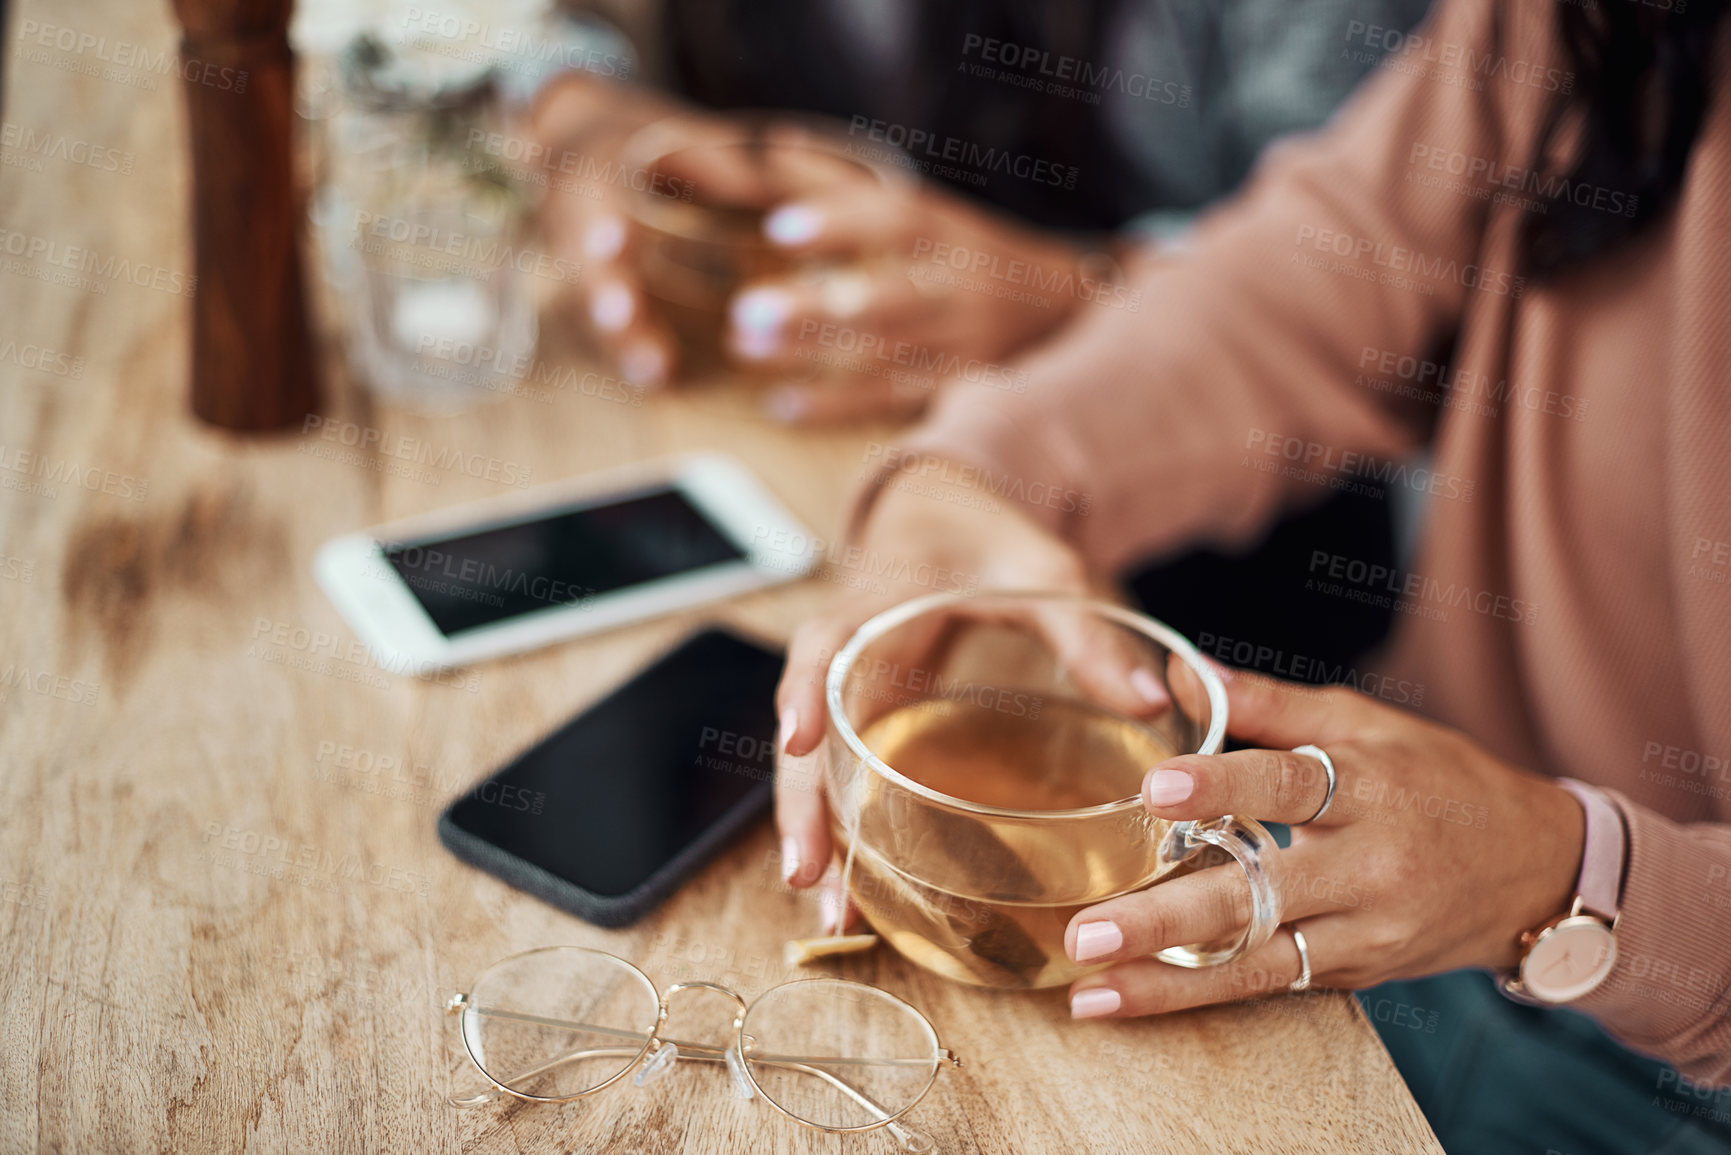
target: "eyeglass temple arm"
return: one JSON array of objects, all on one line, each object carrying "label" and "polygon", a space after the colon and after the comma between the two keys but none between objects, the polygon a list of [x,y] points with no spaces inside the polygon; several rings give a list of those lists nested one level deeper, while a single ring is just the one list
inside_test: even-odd
[{"label": "eyeglass temple arm", "polygon": [[[591,1058],[636,1056],[642,1051],[642,1047],[601,1047],[570,1052],[501,1080],[505,1085],[515,1084],[537,1077],[565,1064]],[[452,1107],[467,1108],[482,1106],[498,1099],[504,1092],[488,1084],[473,1086],[467,1093],[447,1095],[447,1101]],[[685,1057],[685,1044],[679,1044],[681,1057]]]},{"label": "eyeglass temple arm", "polygon": [[[859,1066],[925,1066],[927,1060],[784,1055],[753,1054],[751,1062],[798,1071],[822,1079],[882,1120],[892,1113],[848,1082],[814,1064],[818,1062]],[[500,1081],[508,1085],[539,1076],[559,1066],[589,1058],[635,1056],[641,1052],[642,1046],[587,1048],[567,1053]],[[539,1016],[466,1007],[479,1015],[634,1039],[642,1037],[631,1032]],[[665,1040],[678,1048],[679,1058],[712,1063],[726,1063],[725,1049],[693,1042]],[[501,1092],[491,1085],[475,1087],[465,1094],[447,1096],[447,1102],[458,1109],[480,1106],[497,1099]],[[886,1125],[908,1151],[930,1151],[931,1139],[922,1132],[891,1122]],[[948,1051],[943,1054],[956,1066],[961,1061]]]},{"label": "eyeglass temple arm", "polygon": [[[930,1136],[924,1132],[893,1121],[885,1122],[891,1113],[879,1104],[840,1077],[810,1064],[796,1061],[790,1056],[754,1056],[752,1061],[799,1071],[821,1078],[877,1117],[907,1151],[918,1153],[930,1152],[934,1145]],[[856,1060],[862,1064],[877,1062],[887,1065],[901,1065],[899,1060]]]},{"label": "eyeglass temple arm", "polygon": [[[812,1065],[794,1061],[791,1056],[753,1057],[753,1062],[800,1071],[822,1079],[882,1120],[891,1113],[841,1078]],[[631,1057],[640,1053],[640,1047],[602,1047],[571,1052],[501,1081],[511,1084],[535,1077],[565,1063],[600,1057]],[[889,1122],[885,1126],[909,1152],[931,1151],[932,1140],[924,1132],[904,1126],[898,1122]],[[447,1096],[447,1102],[454,1107],[467,1108],[482,1106],[497,1099],[502,1092],[491,1086],[477,1086],[465,1094]],[[679,1058],[711,1063],[725,1063],[725,1051],[705,1045],[673,1042],[679,1049]],[[878,1062],[893,1066],[899,1061],[887,1060]],[[866,1064],[872,1060],[855,1060]]]}]

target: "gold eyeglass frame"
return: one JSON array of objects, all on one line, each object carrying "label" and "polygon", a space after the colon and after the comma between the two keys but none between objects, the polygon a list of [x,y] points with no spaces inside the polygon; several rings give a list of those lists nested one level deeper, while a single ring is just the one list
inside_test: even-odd
[{"label": "gold eyeglass frame", "polygon": [[[566,1103],[598,1094],[641,1068],[645,1059],[670,1044],[677,1049],[675,1062],[685,1059],[732,1066],[729,1049],[739,1058],[737,1070],[749,1082],[753,1095],[793,1122],[829,1134],[852,1134],[887,1128],[909,1152],[931,1151],[933,1142],[925,1133],[898,1123],[926,1097],[946,1063],[954,1069],[964,1066],[961,1056],[942,1046],[930,1020],[913,1005],[881,988],[845,979],[826,977],[800,979],[772,986],[748,1003],[740,994],[718,983],[696,981],[675,983],[663,993],[648,975],[628,960],[609,952],[579,946],[547,946],[507,956],[486,967],[465,991],[454,994],[444,1006],[447,1016],[461,1016],[459,1030],[468,1057],[490,1086],[463,1094],[447,1095],[446,1102],[455,1108],[474,1108],[497,1100],[500,1094],[536,1103]],[[743,1030],[751,1011],[767,997],[784,989],[813,983],[856,988],[897,1005],[921,1024],[932,1044],[931,1071],[924,1087],[907,1105],[891,1114],[841,1077],[810,1063],[812,1056],[752,1054],[755,1041]],[[533,956],[554,952],[575,952],[616,962],[640,980],[659,1005],[655,1023],[645,1034],[512,1012],[486,1011],[472,1003],[470,992],[481,987],[491,972]],[[641,1043],[633,1047],[589,1048],[564,1054],[509,1078],[514,1082],[531,1078],[564,1063],[605,1055],[629,1058],[618,1072],[596,1086],[566,1096],[539,1096],[517,1091],[490,1073],[478,1058],[471,1038],[470,1017],[484,1014],[552,1027],[579,1028],[590,1034],[613,1035]],[[752,1071],[754,1063],[795,1069],[822,1079],[860,1106],[883,1117],[876,1121],[848,1128],[823,1125],[791,1113],[765,1092]],[[732,1000],[736,1007],[731,1048],[662,1037],[673,996],[685,990],[709,990]],[[924,1065],[926,1060],[894,1059],[849,1059],[854,1065]]]}]

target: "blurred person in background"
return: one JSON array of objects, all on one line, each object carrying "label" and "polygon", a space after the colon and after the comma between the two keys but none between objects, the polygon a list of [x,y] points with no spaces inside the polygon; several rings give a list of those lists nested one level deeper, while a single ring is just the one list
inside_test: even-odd
[{"label": "blurred person in background", "polygon": [[[1177,247],[1198,211],[1237,187],[1271,141],[1321,125],[1380,58],[1380,44],[1417,24],[1429,0],[1002,0],[946,3],[666,0],[661,4],[584,6],[585,17],[631,39],[637,60],[630,84],[583,73],[566,74],[542,89],[535,106],[536,134],[549,149],[615,158],[638,129],[678,112],[700,133],[724,133],[734,110],[785,110],[831,116],[865,141],[897,127],[1041,162],[1072,181],[1029,180],[999,171],[924,179],[900,194],[783,206],[765,220],[770,239],[799,254],[889,250],[903,259],[870,266],[865,291],[826,295],[823,284],[791,279],[746,286],[735,300],[727,346],[742,365],[789,372],[789,380],[764,394],[766,411],[780,421],[813,422],[913,415],[933,398],[870,376],[818,383],[799,381],[804,321],[828,321],[965,358],[999,363],[1042,342],[1081,314],[1120,310],[1132,327],[1147,321],[1159,302],[1089,301],[1073,291],[1041,306],[980,292],[925,293],[906,272],[940,243],[995,261],[1098,278],[1145,247]],[[1345,600],[1297,614],[1285,588],[1267,580],[1320,547],[1392,568],[1399,552],[1389,496],[1373,481],[1271,522],[1257,538],[1168,554],[1129,579],[1142,603],[1191,637],[1245,638],[1316,659],[1304,676],[1318,680],[1386,635],[1392,613],[1384,607]],[[604,200],[552,195],[543,213],[550,244],[585,268],[577,310],[629,379],[649,385],[670,379],[678,370],[676,343],[641,291],[621,185]]]},{"label": "blurred person in background", "polygon": [[[1240,195],[1199,222],[1187,247],[1140,253],[1126,273],[1148,306],[1137,316],[1094,309],[1020,360],[1033,385],[1022,395],[951,382],[862,490],[848,541],[870,555],[972,575],[982,587],[1106,591],[1129,562],[1196,544],[1252,541],[1281,512],[1429,446],[1423,538],[1410,572],[1385,572],[1322,541],[1274,575],[1301,614],[1360,597],[1401,607],[1393,643],[1350,689],[1297,687],[1267,670],[1228,672],[1229,732],[1244,749],[1162,762],[1144,779],[1143,802],[1161,820],[1246,815],[1294,826],[1279,862],[1288,928],[1241,961],[1192,971],[1152,960],[1166,946],[1216,940],[1245,925],[1249,895],[1200,873],[1079,912],[1066,940],[1076,962],[1111,964],[1071,987],[1073,1016],[1146,1016],[1310,983],[1359,995],[1434,1129],[1450,1152],[1721,1152],[1731,1149],[1731,374],[1731,26],[1724,2],[1662,6],[1446,0],[1324,131],[1274,149]],[[785,869],[796,887],[834,876],[820,775],[825,663],[868,616],[920,589],[848,593],[796,634],[778,699],[784,747],[776,800]],[[1528,962],[1567,916],[1593,952],[1558,963],[1573,985]],[[1324,748],[1339,774],[1330,790],[1304,745]],[[1512,993],[1548,991],[1542,1007],[1496,989],[1517,974]],[[1064,506],[1033,497],[1055,491],[1087,499]]]},{"label": "blurred person in background", "polygon": [[[1116,240],[1174,235],[1199,209],[1237,186],[1268,142],[1321,124],[1373,65],[1371,57],[1342,50],[1349,25],[1407,30],[1422,16],[1428,0],[1311,0],[1307,3],[1097,0],[1002,0],[924,4],[905,0],[739,3],[669,0],[634,11],[590,10],[633,34],[637,84],[570,72],[540,93],[536,133],[548,147],[613,156],[636,129],[677,112],[704,112],[689,131],[723,130],[740,110],[823,114],[861,144],[904,143],[909,132],[1039,163],[977,172],[963,165],[930,164],[931,151],[912,146],[909,157],[932,176],[902,196],[787,205],[766,220],[767,237],[795,252],[895,251],[911,262],[916,237],[1068,272]],[[937,341],[961,356],[997,360],[1050,334],[1082,304],[1074,295],[1047,308],[965,292],[936,302],[911,284],[902,267],[874,273],[867,299],[839,318],[814,286],[782,282],[746,286],[733,313],[732,351],[740,361],[797,370],[791,350],[804,319],[839,320],[896,338]],[[635,382],[653,386],[676,372],[680,350],[638,290],[625,214],[616,202],[555,197],[546,214],[549,235],[585,266],[586,303],[597,336]],[[917,411],[929,398],[899,394],[883,382],[859,379],[843,390],[794,387],[769,394],[769,413],[787,420],[826,420]]]}]

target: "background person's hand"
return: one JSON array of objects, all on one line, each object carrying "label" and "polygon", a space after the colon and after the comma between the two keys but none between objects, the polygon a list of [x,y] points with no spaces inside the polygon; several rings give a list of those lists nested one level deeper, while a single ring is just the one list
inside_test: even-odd
[{"label": "background person's hand", "polygon": [[823,381],[788,380],[770,394],[765,403],[772,417],[789,422],[818,423],[877,416],[911,416],[924,407],[947,375],[1008,389],[1026,388],[1003,360],[1050,334],[1070,316],[1084,296],[1101,291],[1080,250],[1055,235],[1035,231],[971,205],[930,185],[909,182],[883,188],[854,182],[780,206],[765,218],[765,237],[801,261],[843,260],[841,267],[823,267],[747,284],[733,299],[726,342],[738,362],[799,378],[818,364],[832,367]]},{"label": "background person's hand", "polygon": [[[736,363],[789,378],[765,398],[769,415],[790,422],[830,422],[854,418],[912,415],[924,406],[945,376],[958,375],[1015,388],[1002,359],[1054,331],[1099,283],[1083,270],[1081,251],[1065,241],[991,215],[933,187],[913,183],[843,180],[802,192],[765,213],[764,236],[803,270],[742,286],[732,299],[723,345]],[[675,105],[644,91],[577,75],[553,85],[535,109],[536,140],[571,173],[549,187],[541,218],[551,250],[584,268],[573,303],[603,349],[630,382],[651,388],[677,374],[681,352],[672,330],[644,294],[630,212],[633,173],[619,180],[627,140],[652,122],[668,134],[660,147],[734,140],[740,122]],[[701,195],[705,176],[690,174]]]},{"label": "background person's hand", "polygon": [[[1154,817],[1177,820],[1234,815],[1302,824],[1320,808],[1327,781],[1320,762],[1289,750],[1310,743],[1329,753],[1339,773],[1334,802],[1319,822],[1294,827],[1291,846],[1274,857],[1287,923],[1297,923],[1307,938],[1315,986],[1352,989],[1464,967],[1509,968],[1519,961],[1518,935],[1567,909],[1583,852],[1584,820],[1579,803],[1553,782],[1500,761],[1461,733],[1348,689],[1298,686],[1240,672],[1228,674],[1229,733],[1262,749],[1168,759],[1145,776],[1142,799]],[[1300,976],[1299,956],[1292,935],[1284,928],[1252,954],[1223,966],[1189,970],[1152,959],[1162,949],[1235,935],[1248,921],[1249,893],[1236,866],[1213,867],[1081,910],[1067,928],[1066,949],[1076,962],[1116,964],[1071,986],[1073,1016],[1142,1015],[1279,992]]]},{"label": "background person's hand", "polygon": [[629,201],[634,194],[634,174],[622,170],[625,145],[638,130],[678,113],[694,144],[705,136],[725,137],[724,121],[698,117],[642,89],[612,84],[583,74],[573,74],[552,85],[535,108],[533,134],[552,159],[550,167],[561,179],[550,186],[541,211],[541,226],[552,252],[581,266],[583,271],[571,294],[571,304],[626,380],[648,389],[669,381],[677,366],[678,347],[669,326],[647,306],[632,254]]}]

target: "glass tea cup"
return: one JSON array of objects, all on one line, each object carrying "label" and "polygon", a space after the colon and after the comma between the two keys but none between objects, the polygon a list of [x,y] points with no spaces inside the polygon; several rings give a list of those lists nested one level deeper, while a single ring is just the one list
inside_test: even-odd
[{"label": "glass tea cup", "polygon": [[851,154],[844,127],[815,117],[748,115],[723,125],[676,116],[648,125],[633,136],[622,152],[633,190],[628,207],[635,228],[633,259],[651,307],[669,324],[679,342],[683,368],[692,375],[716,371],[730,364],[724,340],[729,305],[737,291],[748,282],[800,271],[820,278],[834,274],[845,264],[869,263],[880,254],[858,253],[843,259],[798,260],[763,236],[764,217],[778,206],[848,184],[861,184],[883,194],[906,185],[899,171]]},{"label": "glass tea cup", "polygon": [[1065,929],[1077,910],[1215,864],[1237,861],[1253,895],[1251,921],[1233,941],[1168,947],[1157,958],[1193,968],[1227,962],[1266,942],[1280,922],[1280,898],[1268,868],[1275,846],[1265,828],[1246,817],[1177,822],[1152,817],[1139,796],[1146,770],[1170,756],[1221,751],[1227,712],[1224,686],[1192,646],[1169,626],[1120,606],[1060,593],[935,594],[895,606],[864,623],[831,662],[826,683],[829,729],[826,785],[848,893],[879,934],[911,961],[955,981],[997,988],[1043,988],[1067,983],[1094,969],[1071,963],[1064,949]]}]

